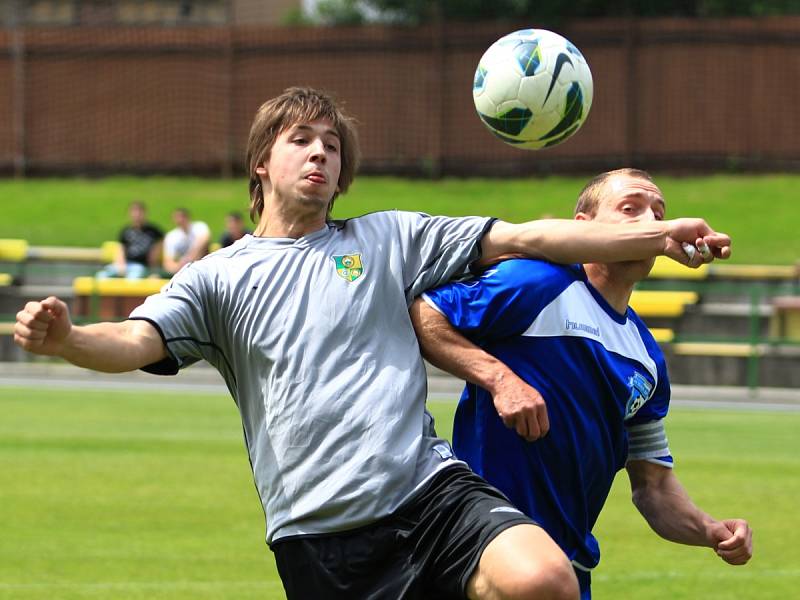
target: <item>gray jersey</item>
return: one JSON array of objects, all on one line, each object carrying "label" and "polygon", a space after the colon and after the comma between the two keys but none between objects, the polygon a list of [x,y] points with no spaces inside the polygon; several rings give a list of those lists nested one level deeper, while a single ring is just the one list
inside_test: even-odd
[{"label": "gray jersey", "polygon": [[447,442],[424,434],[425,371],[407,309],[413,299],[423,291],[461,275],[479,255],[479,240],[491,221],[481,218],[451,219],[390,210],[328,225],[300,239],[245,237],[230,246],[182,269],[161,293],[151,297],[130,315],[153,322],[163,336],[170,358],[147,370],[174,373],[179,368],[205,358],[222,373],[240,412],[255,480],[267,517],[267,542],[291,535],[322,533],[356,528],[392,513],[438,470],[454,461]]}]

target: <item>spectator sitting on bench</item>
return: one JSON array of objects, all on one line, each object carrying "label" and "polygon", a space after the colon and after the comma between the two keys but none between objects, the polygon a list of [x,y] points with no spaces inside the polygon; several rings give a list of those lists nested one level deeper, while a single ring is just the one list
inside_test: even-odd
[{"label": "spectator sitting on bench", "polygon": [[209,249],[210,233],[208,225],[201,221],[192,221],[189,211],[184,208],[179,208],[174,211],[172,216],[176,227],[168,232],[164,240],[163,269],[170,277],[186,264],[207,255]]},{"label": "spectator sitting on bench", "polygon": [[242,214],[236,210],[227,214],[225,218],[225,231],[220,238],[220,247],[224,248],[229,246],[240,239],[245,235],[251,233],[251,231],[245,228]]},{"label": "spectator sitting on bench", "polygon": [[123,277],[130,279],[139,279],[147,276],[152,268],[158,270],[164,236],[163,231],[157,226],[147,221],[147,210],[144,202],[136,200],[130,203],[128,207],[129,224],[121,230],[118,240],[120,245],[115,254],[114,261],[96,274],[97,278]]}]

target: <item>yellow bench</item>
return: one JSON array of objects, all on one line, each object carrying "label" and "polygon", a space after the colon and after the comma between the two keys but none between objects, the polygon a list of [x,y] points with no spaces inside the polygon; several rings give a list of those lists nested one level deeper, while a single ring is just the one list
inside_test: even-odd
[{"label": "yellow bench", "polygon": [[629,303],[640,317],[677,317],[683,314],[686,306],[697,303],[699,297],[697,292],[687,291],[634,290]]},{"label": "yellow bench", "polygon": [[30,246],[26,258],[43,261],[57,262],[62,261],[99,263],[103,261],[103,256],[101,248],[61,246]]},{"label": "yellow bench", "polygon": [[732,264],[721,261],[716,261],[710,264],[704,264],[696,269],[689,268],[664,256],[658,256],[648,278],[651,279],[705,280],[710,277],[728,279],[753,280],[791,280],[800,278],[800,270],[797,266],[787,265],[760,265]]},{"label": "yellow bench", "polygon": [[655,340],[659,343],[671,343],[674,339],[675,335],[673,330],[668,328],[649,328],[650,332]]},{"label": "yellow bench", "polygon": [[148,296],[158,293],[169,280],[165,279],[148,279],[130,280],[118,278],[106,279],[100,279],[85,276],[74,278],[73,283],[73,289],[75,296],[73,310],[76,316],[85,317],[92,319],[113,319],[124,318]]},{"label": "yellow bench", "polygon": [[86,262],[109,263],[113,262],[120,243],[116,241],[106,241],[99,247],[46,246],[30,246],[23,240],[0,240],[0,260],[3,260],[3,242],[16,242],[12,245],[8,244],[9,255],[14,256],[17,261],[28,259],[47,261],[63,261]]},{"label": "yellow bench", "polygon": [[117,278],[100,279],[88,276],[84,276],[73,279],[73,290],[76,295],[89,295],[135,297],[144,297],[158,293],[169,280],[151,278],[132,280]]},{"label": "yellow bench", "polygon": [[13,277],[11,274],[5,273],[0,273],[0,287],[5,287],[11,285],[13,282]]},{"label": "yellow bench", "polygon": [[656,258],[653,268],[648,277],[652,279],[669,279],[692,280],[703,280],[708,278],[710,264],[704,264],[695,269],[681,264],[665,256],[660,256]]},{"label": "yellow bench", "polygon": [[22,262],[28,257],[29,246],[27,241],[20,239],[0,239],[0,261],[9,262]]}]

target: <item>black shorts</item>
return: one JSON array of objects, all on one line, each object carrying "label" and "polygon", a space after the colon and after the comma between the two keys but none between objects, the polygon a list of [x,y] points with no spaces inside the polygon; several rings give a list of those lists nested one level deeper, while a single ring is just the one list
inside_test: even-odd
[{"label": "black shorts", "polygon": [[394,514],[366,527],[335,534],[294,537],[277,541],[271,546],[288,600],[362,600],[461,599],[466,597],[465,588],[485,548],[494,537],[512,525],[536,523],[513,507],[505,496],[463,465],[453,465],[435,475],[424,488]]}]

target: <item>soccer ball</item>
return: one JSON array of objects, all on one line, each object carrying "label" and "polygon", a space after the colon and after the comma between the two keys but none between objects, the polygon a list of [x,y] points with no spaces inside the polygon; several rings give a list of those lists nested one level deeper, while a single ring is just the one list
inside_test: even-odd
[{"label": "soccer ball", "polygon": [[593,82],[588,64],[578,49],[561,35],[542,29],[525,29],[504,36],[489,47],[480,60],[475,75],[473,87],[473,99],[479,116],[488,129],[501,140],[518,148],[537,149],[559,144],[575,133],[585,121],[591,106],[593,94]]}]

